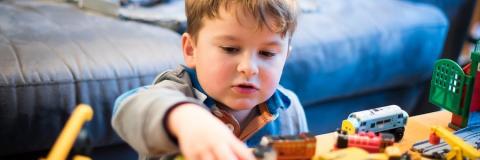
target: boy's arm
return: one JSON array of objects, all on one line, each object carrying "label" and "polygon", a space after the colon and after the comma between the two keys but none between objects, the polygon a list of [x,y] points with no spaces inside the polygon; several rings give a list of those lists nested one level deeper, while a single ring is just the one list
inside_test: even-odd
[{"label": "boy's arm", "polygon": [[164,122],[167,112],[177,105],[185,103],[191,103],[201,105],[198,100],[185,96],[182,92],[165,86],[161,84],[158,84],[154,86],[139,88],[128,92],[119,97],[116,102],[112,119],[112,126],[120,137],[127,142],[139,153],[145,155],[158,155],[167,153],[178,152],[178,147],[170,138]]},{"label": "boy's arm", "polygon": [[178,138],[182,153],[188,159],[242,159],[247,160],[254,159],[253,155],[243,142],[236,138],[233,134],[221,121],[216,118],[207,110],[201,107],[203,105],[198,103],[196,99],[186,97],[181,91],[156,86],[143,91],[132,91],[125,94],[132,94],[129,96],[120,96],[113,115],[112,124],[117,133],[135,149],[142,156],[157,156],[178,151],[178,146],[173,143],[169,138],[167,129]]}]

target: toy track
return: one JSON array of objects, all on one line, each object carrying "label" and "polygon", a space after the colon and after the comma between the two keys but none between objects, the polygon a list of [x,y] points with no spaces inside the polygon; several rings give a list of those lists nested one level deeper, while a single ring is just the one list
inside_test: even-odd
[{"label": "toy track", "polygon": [[[451,149],[449,145],[447,144],[442,140],[439,144],[435,145],[430,144],[427,139],[423,141],[421,141],[414,144],[411,149],[422,154],[422,156],[429,157],[433,157],[437,154],[443,154],[447,152]],[[466,142],[474,147],[474,148],[479,149],[480,147],[480,125],[474,125],[454,132],[455,135],[462,139]]]}]

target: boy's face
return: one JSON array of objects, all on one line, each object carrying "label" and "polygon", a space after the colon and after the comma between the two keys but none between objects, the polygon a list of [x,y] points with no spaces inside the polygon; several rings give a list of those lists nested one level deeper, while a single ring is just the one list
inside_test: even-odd
[{"label": "boy's face", "polygon": [[211,19],[204,18],[202,21],[203,26],[199,31],[194,43],[190,34],[185,33],[182,38],[184,57],[187,65],[192,68],[196,69],[199,82],[207,94],[216,100],[235,110],[241,110],[250,109],[259,104],[266,101],[274,92],[279,82],[288,52],[288,35],[282,38],[280,34],[272,32],[265,27],[261,29],[255,29],[255,20],[251,15],[240,12],[234,13],[236,7],[231,6],[229,11],[225,11],[224,7],[220,7],[219,18]]}]

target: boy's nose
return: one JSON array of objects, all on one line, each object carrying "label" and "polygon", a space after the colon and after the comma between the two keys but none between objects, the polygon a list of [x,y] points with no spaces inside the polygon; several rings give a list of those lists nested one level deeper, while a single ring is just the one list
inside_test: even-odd
[{"label": "boy's nose", "polygon": [[245,55],[244,57],[243,55],[239,63],[237,68],[238,72],[242,73],[243,74],[248,78],[249,78],[257,74],[258,74],[258,67],[255,61],[255,56],[251,55]]}]

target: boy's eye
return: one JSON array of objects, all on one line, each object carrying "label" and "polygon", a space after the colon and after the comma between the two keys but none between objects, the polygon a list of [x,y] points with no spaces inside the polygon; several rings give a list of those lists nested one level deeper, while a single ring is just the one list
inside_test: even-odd
[{"label": "boy's eye", "polygon": [[227,53],[237,53],[240,49],[233,47],[221,47],[223,51],[225,51]]},{"label": "boy's eye", "polygon": [[275,56],[275,53],[270,52],[266,51],[260,51],[260,54],[265,57],[271,57]]}]

